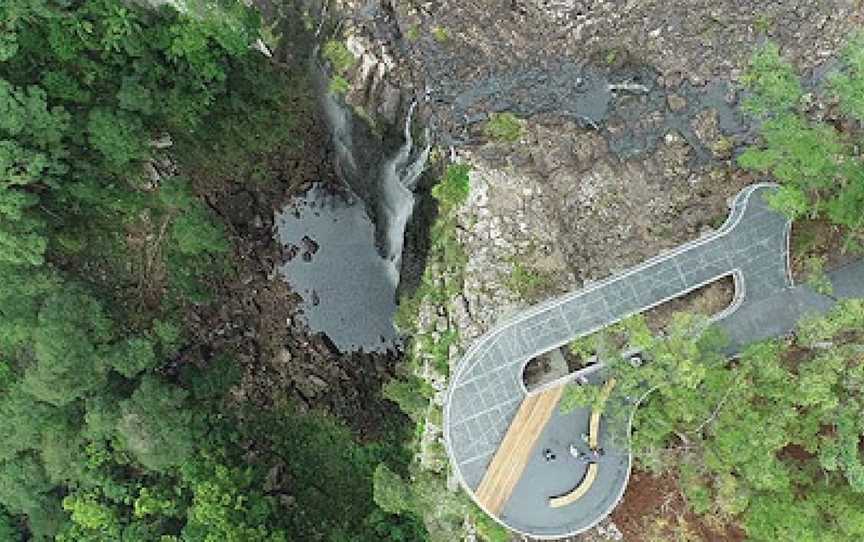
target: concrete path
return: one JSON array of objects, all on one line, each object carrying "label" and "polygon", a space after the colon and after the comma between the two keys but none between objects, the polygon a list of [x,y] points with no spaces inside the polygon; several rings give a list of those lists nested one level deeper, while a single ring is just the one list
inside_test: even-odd
[{"label": "concrete path", "polygon": [[[539,437],[510,494],[497,499],[504,502],[492,512],[474,495],[526,395],[521,375],[527,362],[538,355],[731,274],[735,284],[734,303],[715,319],[731,337],[732,349],[756,340],[789,332],[803,313],[827,310],[834,302],[805,288],[793,288],[788,268],[789,221],[768,207],[763,196],[774,189],[772,185],[755,185],[740,192],[733,201],[728,219],[719,230],[608,279],[528,309],[497,325],[473,344],[453,373],[444,406],[444,434],[448,452],[462,486],[489,514],[513,530],[541,538],[555,538],[585,531],[607,515],[622,497],[629,476],[631,457],[628,449],[607,448],[597,478],[589,491],[577,503],[561,508],[548,507],[548,498],[571,490],[583,478],[587,465],[571,457],[567,450],[586,431],[590,412],[582,408],[565,415],[556,408]],[[834,279],[843,283],[834,289],[840,297],[864,296],[864,267],[847,269]],[[579,372],[598,383],[606,379],[597,366]],[[569,375],[542,388],[564,385],[575,375]],[[555,451],[555,461],[544,460],[544,449]],[[601,442],[609,442],[607,428],[601,423]]]}]

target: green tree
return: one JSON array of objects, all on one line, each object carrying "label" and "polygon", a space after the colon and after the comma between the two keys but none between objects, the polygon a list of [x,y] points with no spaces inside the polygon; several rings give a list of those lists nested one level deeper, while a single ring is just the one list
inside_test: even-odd
[{"label": "green tree", "polygon": [[864,120],[864,34],[859,33],[851,39],[842,56],[845,69],[833,77],[832,84],[833,88],[840,98],[840,104],[846,114],[860,120]]},{"label": "green tree", "polygon": [[[782,58],[776,45],[768,44],[754,54],[744,82],[751,94],[745,102],[745,108],[760,118],[762,143],[746,150],[738,159],[738,164],[745,168],[771,174],[783,186],[769,199],[772,206],[794,219],[823,217],[846,228],[846,248],[861,248],[864,201],[864,164],[855,151],[855,146],[848,134],[839,132],[832,124],[812,121],[798,107],[802,94],[802,88],[792,66]],[[864,91],[864,40],[859,36],[851,40],[843,55],[841,69],[833,77],[831,87],[840,100],[841,111],[851,118],[864,118]]]},{"label": "green tree", "polygon": [[38,458],[31,453],[20,454],[9,460],[0,463],[0,479],[4,480],[0,487],[0,503],[11,513],[27,515],[40,510],[48,510],[59,507],[59,501],[51,493],[54,487],[48,478]]},{"label": "green tree", "polygon": [[758,115],[765,116],[778,112],[788,112],[796,108],[803,94],[801,85],[793,67],[781,57],[779,46],[769,42],[755,52],[750,63],[750,69],[743,78],[743,83],[752,93],[745,102],[745,108]]},{"label": "green tree", "polygon": [[401,514],[407,512],[417,512],[417,505],[409,485],[397,474],[392,471],[387,465],[382,463],[376,467],[373,477],[373,497],[377,505],[386,512],[393,514]]},{"label": "green tree", "polygon": [[58,284],[56,278],[49,273],[27,267],[0,263],[0,324],[0,350],[10,355],[18,353],[31,340],[38,321],[39,311],[45,296],[57,290]]},{"label": "green tree", "polygon": [[69,115],[60,107],[49,108],[45,91],[35,86],[24,88],[14,86],[0,77],[0,259],[13,264],[41,265],[48,242],[44,222],[33,210],[40,200],[32,190],[37,187],[44,188],[51,185],[57,175],[66,171],[62,160],[66,150],[60,142],[68,129]]},{"label": "green tree", "polygon": [[[642,466],[658,471],[675,470],[692,509],[724,521],[741,518],[751,539],[763,541],[783,539],[854,541],[860,538],[864,514],[858,513],[864,494],[864,475],[859,447],[864,431],[860,416],[863,405],[860,393],[864,370],[859,362],[864,318],[861,301],[844,301],[826,316],[804,320],[797,331],[797,344],[776,340],[751,345],[731,364],[718,354],[717,341],[709,337],[711,328],[689,327],[698,320],[679,316],[666,336],[650,336],[639,319],[628,320],[615,331],[624,333],[626,348],[637,346],[646,361],[639,368],[615,360],[608,364],[618,384],[606,413],[608,426],[626,427],[626,417],[619,416],[615,396],[626,414],[630,407],[619,395],[633,396],[633,390],[656,388],[639,409],[634,420],[633,451]],[[805,456],[784,453],[792,446],[799,447]],[[794,521],[788,517],[792,510],[798,511]]]},{"label": "green tree", "polygon": [[104,159],[111,169],[121,170],[131,162],[139,161],[147,157],[147,152],[143,130],[143,123],[138,117],[118,111],[113,111],[102,108],[95,108],[90,111],[87,126],[89,141],[93,148],[102,154]]},{"label": "green tree", "polygon": [[38,399],[57,406],[65,405],[104,385],[106,374],[106,369],[99,354],[99,346],[110,339],[112,323],[104,314],[100,303],[85,293],[72,287],[67,290],[49,297],[39,313],[37,327],[33,336],[34,343],[35,363],[26,368],[23,381],[24,388]]},{"label": "green tree", "polygon": [[426,382],[422,379],[413,375],[405,378],[395,378],[386,383],[383,387],[383,396],[387,399],[397,404],[403,412],[409,416],[415,421],[419,421],[424,418],[428,410],[430,400],[435,390]]},{"label": "green tree", "polygon": [[[71,514],[71,521],[85,533],[77,533],[79,538],[88,531],[97,533],[105,539],[118,539],[121,531],[120,519],[112,508],[104,504],[96,497],[77,494],[63,498],[63,508]],[[60,540],[73,540],[68,533]]]},{"label": "green tree", "polygon": [[0,540],[11,542],[20,542],[22,539],[22,534],[13,518],[6,513],[4,508],[0,505]]},{"label": "green tree", "polygon": [[145,370],[153,368],[156,364],[157,360],[152,341],[139,337],[133,337],[111,347],[107,355],[107,361],[113,369],[122,375],[128,378],[132,378]]},{"label": "green tree", "polygon": [[191,454],[195,447],[192,423],[193,415],[186,402],[187,392],[175,386],[163,383],[155,377],[146,374],[141,380],[140,384],[130,398],[120,404],[120,416],[117,427],[118,434],[123,444],[144,467],[158,472],[182,465]]},{"label": "green tree", "polygon": [[29,394],[24,391],[19,383],[15,383],[6,391],[0,393],[0,439],[4,444],[0,449],[0,461],[9,460],[22,451],[38,449],[43,431],[49,427],[56,412],[46,404],[38,402]]},{"label": "green tree", "polygon": [[288,542],[287,534],[281,529],[271,527],[277,513],[278,506],[273,497],[264,496],[256,486],[258,476],[253,469],[225,466],[208,455],[201,459],[186,464],[182,469],[184,481],[193,493],[193,501],[187,513],[187,522],[183,530],[183,539],[190,542],[207,542],[219,540],[230,542]]}]

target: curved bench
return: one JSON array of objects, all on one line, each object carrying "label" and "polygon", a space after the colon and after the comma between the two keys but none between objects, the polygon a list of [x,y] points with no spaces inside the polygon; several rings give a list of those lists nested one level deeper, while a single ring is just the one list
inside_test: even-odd
[{"label": "curved bench", "polygon": [[591,414],[589,428],[589,446],[593,451],[599,448],[599,427],[601,414],[598,410],[594,409]]},{"label": "curved bench", "polygon": [[597,450],[599,447],[599,431],[602,405],[604,405],[608,399],[616,383],[615,378],[611,378],[605,382],[600,393],[600,407],[592,408],[589,425],[589,447],[593,450]]},{"label": "curved bench", "polygon": [[553,497],[549,499],[549,506],[555,508],[566,506],[573,503],[585,495],[592,485],[597,476],[598,471],[598,467],[597,463],[590,463],[582,480],[573,490],[561,496]]},{"label": "curved bench", "polygon": [[[566,494],[550,498],[549,501],[549,506],[554,508],[566,506],[573,503],[587,493],[596,478],[598,471],[598,466],[596,462],[591,462],[588,466],[586,473],[581,482],[572,490]],[[601,413],[601,408],[596,407],[592,409],[589,425],[589,445],[592,450],[597,450],[599,447],[599,432]],[[600,393],[601,405],[607,401],[616,382],[614,378],[611,378],[604,383]]]}]

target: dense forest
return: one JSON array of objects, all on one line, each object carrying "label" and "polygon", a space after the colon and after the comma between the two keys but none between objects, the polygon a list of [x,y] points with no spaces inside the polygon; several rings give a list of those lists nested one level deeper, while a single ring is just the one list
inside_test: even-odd
[{"label": "dense forest", "polygon": [[[371,494],[374,468],[384,460],[398,471],[409,461],[396,436],[388,444],[362,443],[341,423],[322,414],[298,414],[288,404],[268,411],[251,411],[229,400],[227,392],[239,375],[230,350],[198,354],[186,327],[190,310],[219,302],[213,282],[236,273],[231,236],[201,195],[201,164],[250,160],[288,136],[300,109],[285,111],[289,93],[306,92],[302,81],[252,47],[262,30],[255,11],[228,2],[222,11],[183,15],[168,7],[153,11],[113,0],[10,0],[0,7],[0,378],[0,540],[160,540],[421,540],[422,528],[411,518],[397,518],[376,507]],[[391,431],[401,432],[398,418]]]},{"label": "dense forest", "polygon": [[[231,1],[212,11],[181,13],[170,7],[151,9],[112,0],[3,0],[0,9],[0,542],[42,541],[413,541],[458,539],[467,517],[482,538],[505,542],[510,536],[459,493],[446,489],[447,460],[442,448],[433,467],[418,467],[415,456],[425,421],[440,416],[431,388],[414,375],[410,354],[400,375],[376,393],[406,411],[389,416],[374,438],[363,438],[337,417],[278,401],[266,409],[237,400],[230,392],[241,376],[231,347],[195,344],[190,314],[221,302],[216,282],[239,274],[235,239],[206,197],[210,173],[229,164],[253,172],[262,154],[303,136],[299,117],[311,115],[308,83],[296,67],[276,62],[254,46],[264,31],[258,12]],[[701,320],[682,314],[664,336],[653,336],[639,318],[611,330],[655,360],[638,372],[617,365],[620,393],[657,387],[637,417],[634,452],[643,468],[676,473],[693,510],[722,522],[741,522],[753,540],[851,541],[864,539],[864,466],[861,462],[864,306],[851,301],[827,316],[802,323],[796,338],[755,345],[731,364],[718,356],[721,339],[701,331]],[[772,175],[784,185],[773,204],[802,223],[838,226],[844,251],[861,250],[864,221],[864,167],[854,139],[864,115],[864,40],[853,41],[830,88],[838,97],[836,118],[812,120],[797,74],[770,45],[757,54],[745,82],[751,91],[750,112],[762,119],[762,142],[739,157],[739,166]],[[419,303],[447,299],[457,291],[465,256],[453,234],[453,211],[468,195],[468,167],[451,166],[433,193],[440,210],[430,232],[430,265],[417,292],[403,301],[398,318],[403,331],[414,330]],[[822,237],[800,237],[797,249],[818,271],[828,264]],[[457,331],[432,344],[417,340],[446,374]],[[614,364],[618,353],[604,342],[591,345]],[[568,398],[573,404],[597,399],[584,389]]]}]

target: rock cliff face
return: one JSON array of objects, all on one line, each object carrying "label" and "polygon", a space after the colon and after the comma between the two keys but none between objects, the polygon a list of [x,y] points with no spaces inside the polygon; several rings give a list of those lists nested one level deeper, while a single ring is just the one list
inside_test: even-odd
[{"label": "rock cliff face", "polygon": [[[473,270],[485,272],[473,282],[489,285],[489,270],[501,270],[514,262],[555,268],[546,282],[570,288],[630,265],[699,234],[723,219],[727,198],[752,179],[733,168],[735,150],[754,139],[752,122],[741,113],[739,80],[754,49],[767,38],[780,44],[785,54],[815,78],[822,76],[863,11],[852,0],[834,0],[819,5],[803,1],[771,6],[756,2],[724,1],[671,5],[667,2],[583,2],[579,0],[489,0],[418,3],[346,0],[339,5],[348,46],[359,60],[347,100],[376,119],[392,122],[408,96],[421,97],[421,114],[434,131],[437,143],[474,167],[474,190],[486,192],[471,199],[477,220],[468,227],[469,293]],[[525,121],[519,139],[511,144],[492,143],[482,129],[494,112],[511,111]],[[523,240],[509,234],[516,220]]]}]

